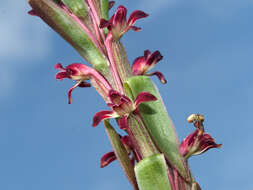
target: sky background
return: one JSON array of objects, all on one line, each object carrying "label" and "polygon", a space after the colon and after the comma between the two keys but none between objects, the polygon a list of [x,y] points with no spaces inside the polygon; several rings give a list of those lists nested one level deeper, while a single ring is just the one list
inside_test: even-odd
[{"label": "sky background", "polygon": [[[155,77],[154,80],[160,90],[169,113],[173,120],[181,140],[188,134],[193,131],[193,127],[185,119],[192,113],[203,113],[206,117],[205,123],[206,131],[214,137],[217,143],[223,143],[223,148],[216,150],[211,150],[202,155],[190,158],[190,165],[197,180],[204,190],[222,190],[226,189],[235,190],[252,190],[253,186],[252,179],[253,170],[252,161],[252,134],[253,80],[252,76],[253,64],[253,0],[142,0],[128,1],[118,0],[115,7],[123,3],[130,12],[136,9],[140,9],[150,14],[148,18],[137,22],[136,26],[141,26],[143,30],[139,33],[129,32],[124,36],[123,41],[131,62],[138,56],[143,55],[144,49],[159,50],[165,58],[154,69],[162,71],[169,82],[165,85],[161,85]],[[110,189],[130,190],[131,188],[117,161],[103,169],[99,168],[100,157],[112,149],[102,125],[92,129],[91,124],[94,113],[107,108],[101,97],[92,89],[76,89],[73,93],[73,105],[67,105],[67,91],[74,82],[67,80],[60,82],[55,80],[56,70],[52,68],[58,61],[66,65],[76,62],[85,62],[70,46],[38,18],[26,15],[29,8],[26,1],[2,1],[0,8],[0,127],[0,190],[67,190],[71,189],[78,190],[89,189],[93,190]]]}]

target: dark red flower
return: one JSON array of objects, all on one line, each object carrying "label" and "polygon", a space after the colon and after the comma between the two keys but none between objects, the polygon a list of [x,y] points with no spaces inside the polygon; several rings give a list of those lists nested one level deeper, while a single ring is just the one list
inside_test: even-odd
[{"label": "dark red flower", "polygon": [[61,71],[56,74],[56,79],[61,80],[65,78],[68,78],[76,81],[76,84],[72,87],[70,88],[68,92],[69,104],[71,104],[72,100],[71,95],[72,91],[77,87],[89,87],[91,86],[90,83],[89,83],[84,80],[89,80],[91,79],[95,81],[96,83],[100,84],[101,90],[104,91],[105,94],[107,94],[111,88],[110,84],[106,81],[106,80],[99,72],[92,68],[80,63],[74,63],[69,65],[65,68],[59,63],[55,65],[54,68],[59,70]]},{"label": "dark red flower", "polygon": [[213,148],[219,148],[223,145],[220,144],[216,144],[213,138],[207,133],[199,131],[201,130],[196,129],[193,133],[187,136],[183,141],[180,146],[180,151],[181,155],[185,157],[185,158],[189,158],[190,156],[195,155],[201,154],[207,151],[208,149]]},{"label": "dark red flower", "polygon": [[135,31],[139,31],[140,29],[139,27],[133,26],[135,24],[136,20],[147,17],[149,15],[144,12],[139,10],[134,11],[131,15],[130,14],[128,21],[127,18],[127,9],[123,6],[119,6],[115,13],[108,22],[106,19],[101,19],[100,25],[100,29],[101,28],[107,27],[108,29],[115,39],[117,39],[121,38],[124,33],[131,29]]},{"label": "dark red flower", "polygon": [[146,73],[150,70],[160,61],[163,57],[159,51],[156,51],[151,54],[152,53],[148,50],[144,51],[144,56],[143,56],[136,58],[132,66],[132,71],[134,75],[144,75],[149,76],[156,75],[159,79],[161,82],[165,84],[167,82],[165,78],[161,72],[156,71],[151,73]]},{"label": "dark red flower", "polygon": [[193,123],[196,130],[185,138],[181,144],[180,147],[180,151],[181,155],[185,157],[186,159],[193,155],[196,155],[201,154],[207,151],[208,149],[213,148],[219,148],[223,145],[219,144],[216,144],[214,140],[211,136],[210,134],[204,132],[204,127],[203,123],[204,121],[204,116],[201,114],[191,114],[187,119],[189,123]]},{"label": "dark red flower", "polygon": [[139,93],[134,102],[134,103],[126,96],[121,94],[118,92],[114,90],[110,90],[108,95],[110,99],[111,103],[107,105],[113,110],[111,111],[101,111],[95,114],[94,118],[93,119],[93,127],[97,126],[103,119],[112,118],[119,118],[118,123],[122,129],[126,129],[128,124],[127,123],[127,117],[137,109],[139,105],[140,104],[144,102],[148,102],[157,100],[156,97],[151,94],[147,92],[143,92]]}]

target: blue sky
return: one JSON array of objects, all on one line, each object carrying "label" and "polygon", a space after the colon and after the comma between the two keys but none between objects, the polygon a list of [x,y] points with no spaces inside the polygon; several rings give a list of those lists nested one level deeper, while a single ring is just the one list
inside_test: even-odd
[{"label": "blue sky", "polygon": [[[251,181],[252,167],[251,162],[253,154],[251,137],[253,132],[252,125],[253,87],[252,71],[253,51],[253,27],[252,23],[253,13],[253,0],[193,0],[189,1],[181,0],[144,0],[128,1],[118,0],[116,6],[122,3],[129,8],[129,12],[139,8],[150,14],[148,18],[136,24],[144,29],[140,33],[129,32],[123,39],[130,61],[143,54],[144,49],[159,50],[165,57],[155,68],[162,71],[168,80],[167,85],[162,85],[154,78],[176,127],[180,140],[194,129],[185,121],[188,115],[199,112],[206,115],[206,130],[215,138],[217,143],[223,143],[222,149],[210,151],[201,156],[191,157],[190,165],[197,180],[205,190],[223,190],[252,189],[253,185]],[[86,189],[98,190],[103,189],[115,189],[128,190],[130,186],[127,181],[117,162],[103,169],[98,168],[100,157],[106,152],[110,151],[111,147],[102,125],[94,129],[91,125],[91,119],[96,112],[107,107],[94,89],[78,89],[73,92],[73,105],[67,105],[67,90],[72,84],[70,80],[56,81],[54,77],[56,72],[53,68],[54,63],[61,62],[66,65],[75,62],[85,62],[71,47],[39,19],[25,14],[30,9],[25,1],[3,1],[0,8],[0,21],[1,25],[0,36],[0,90],[0,148],[1,152],[0,161],[0,189],[8,190],[73,189],[77,190]]]}]

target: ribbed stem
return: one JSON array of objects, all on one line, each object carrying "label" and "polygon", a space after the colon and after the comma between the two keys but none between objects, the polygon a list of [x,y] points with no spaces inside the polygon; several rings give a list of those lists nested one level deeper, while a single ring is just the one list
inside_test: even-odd
[{"label": "ribbed stem", "polygon": [[132,141],[134,147],[139,157],[140,155],[140,159],[143,159],[152,155],[155,154],[159,153],[159,152],[152,140],[150,135],[146,128],[144,123],[140,115],[138,114],[130,114],[130,116],[128,118],[129,127],[127,131]]},{"label": "ribbed stem", "polygon": [[115,60],[117,69],[119,73],[121,79],[124,83],[129,77],[133,76],[130,66],[130,64],[127,57],[125,49],[121,42],[117,40],[116,40],[112,42],[112,47],[113,53]]},{"label": "ribbed stem", "polygon": [[106,39],[105,44],[107,51],[110,62],[110,68],[114,79],[115,85],[116,83],[117,90],[119,90],[122,95],[124,92],[122,83],[118,70],[117,71],[116,61],[114,57],[112,46],[112,37],[113,39],[112,35],[108,35]]}]

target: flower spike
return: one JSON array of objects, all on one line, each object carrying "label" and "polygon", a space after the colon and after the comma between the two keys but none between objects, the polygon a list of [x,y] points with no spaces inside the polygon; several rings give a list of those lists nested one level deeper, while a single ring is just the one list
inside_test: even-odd
[{"label": "flower spike", "polygon": [[106,19],[101,19],[100,24],[100,28],[102,28],[107,27],[111,34],[115,39],[120,39],[123,35],[125,33],[131,29],[135,31],[139,31],[140,29],[139,27],[133,26],[138,19],[144,18],[148,16],[145,12],[138,10],[135,11],[130,15],[128,21],[126,17],[127,15],[127,9],[123,6],[119,6],[115,13],[108,22]]},{"label": "flower spike", "polygon": [[126,96],[114,90],[110,90],[108,95],[110,99],[111,103],[108,103],[108,106],[113,110],[111,111],[101,111],[95,114],[93,118],[93,122],[92,126],[95,127],[103,120],[109,118],[120,118],[118,122],[118,125],[119,123],[121,129],[127,129],[128,125],[127,119],[129,115],[135,111],[141,103],[145,102],[156,101],[157,99],[156,97],[151,94],[147,92],[143,92],[139,93],[134,102],[134,103]]},{"label": "flower spike", "polygon": [[79,63],[74,63],[69,65],[65,68],[59,63],[55,65],[54,68],[59,70],[61,71],[56,74],[56,79],[61,80],[63,80],[65,78],[71,79],[76,81],[76,84],[72,87],[70,88],[68,92],[69,104],[73,103],[72,102],[72,100],[71,95],[73,90],[77,87],[90,87],[91,85],[87,82],[85,82],[85,80],[89,80],[91,79],[95,81],[101,89],[101,91],[105,94],[107,94],[111,88],[110,84],[107,81],[99,72],[94,69],[87,66],[83,64]]},{"label": "flower spike", "polygon": [[148,50],[145,50],[144,52],[144,56],[139,56],[141,57],[136,58],[132,66],[132,71],[134,75],[142,75],[151,76],[156,75],[160,81],[164,84],[167,83],[167,82],[164,76],[161,72],[156,71],[151,73],[146,73],[150,70],[160,61],[163,57],[159,51],[156,51],[151,54],[152,53]]}]

